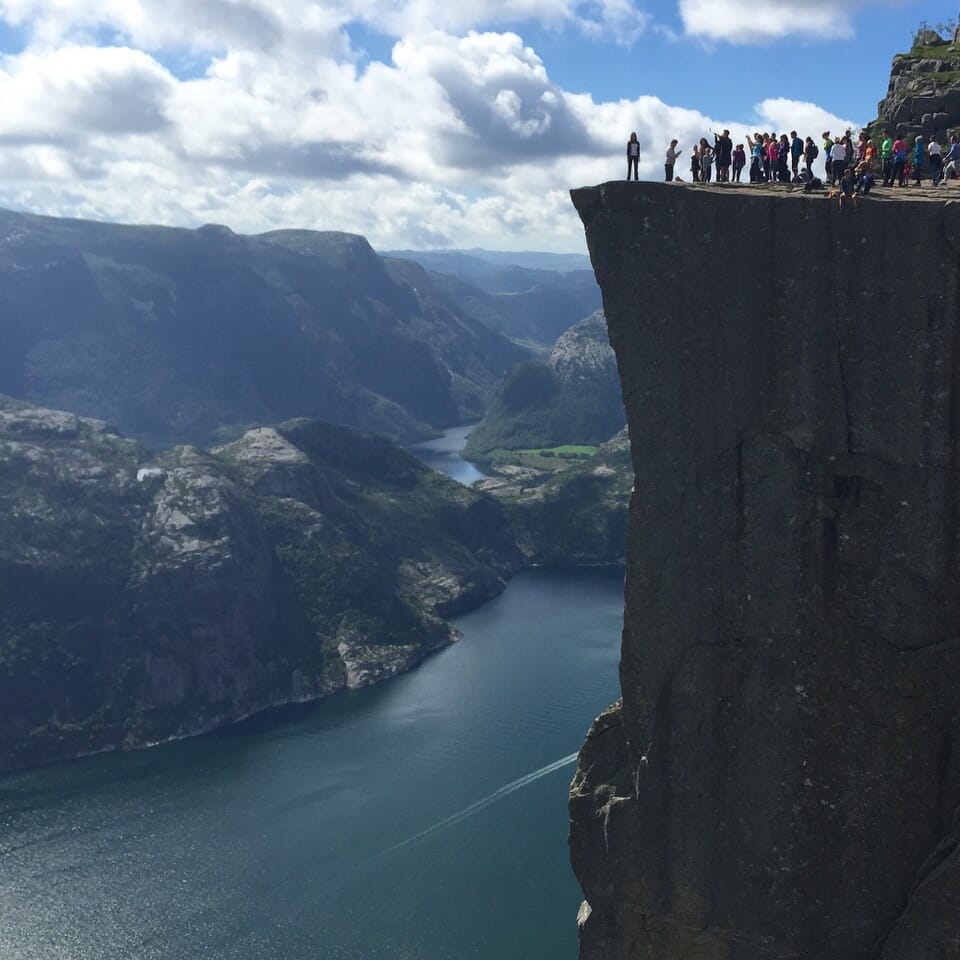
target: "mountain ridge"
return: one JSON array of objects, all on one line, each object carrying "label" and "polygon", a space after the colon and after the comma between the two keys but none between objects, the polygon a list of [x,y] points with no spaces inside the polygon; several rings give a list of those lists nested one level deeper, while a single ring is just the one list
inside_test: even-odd
[{"label": "mountain ridge", "polygon": [[97,421],[0,397],[0,705],[0,771],[113,749],[130,748],[202,732],[274,706],[320,698],[341,689],[368,685],[407,669],[454,639],[445,619],[497,595],[523,561],[499,503],[433,471],[385,438],[306,418],[252,430],[213,451],[182,445],[156,455]]},{"label": "mountain ridge", "polygon": [[216,224],[195,229],[117,225],[0,211],[0,333],[7,347],[0,361],[0,391],[32,402],[111,420],[124,432],[160,447],[179,442],[213,443],[219,431],[306,415],[346,423],[408,440],[434,435],[440,428],[479,417],[504,370],[529,353],[464,311],[433,288],[425,272],[412,284],[395,262],[378,257],[363,237],[330,231],[275,231],[246,238]]}]

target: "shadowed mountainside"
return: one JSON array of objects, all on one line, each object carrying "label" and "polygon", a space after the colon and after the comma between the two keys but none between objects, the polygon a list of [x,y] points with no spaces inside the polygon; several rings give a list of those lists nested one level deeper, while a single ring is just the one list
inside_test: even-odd
[{"label": "shadowed mountainside", "polygon": [[557,340],[547,360],[530,360],[512,369],[483,419],[469,435],[465,450],[467,458],[483,463],[492,450],[549,447],[564,444],[598,444],[606,441],[623,428],[625,420],[615,356],[610,346],[603,312],[598,311],[571,327]]},{"label": "shadowed mountainside", "polygon": [[587,261],[578,255],[518,254],[482,252],[485,259],[459,251],[400,251],[385,256],[403,256],[422,265],[429,273],[432,285],[465,314],[517,341],[538,348],[548,347],[568,328],[601,307],[600,292]]},{"label": "shadowed mountainside", "polygon": [[461,309],[435,288],[425,271],[414,264],[379,258],[361,236],[286,230],[248,238],[216,225],[193,230],[62,220],[0,210],[0,392],[33,402],[107,420],[126,433],[157,447],[177,442],[208,443],[225,426],[235,435],[248,425],[272,423],[294,416],[319,417],[410,440],[480,416],[505,370],[530,354]]},{"label": "shadowed mountainside", "polygon": [[0,397],[0,770],[197,733],[279,704],[311,699],[392,676],[452,640],[444,619],[499,593],[521,560],[499,503],[438,474],[383,438],[303,418],[248,432],[236,441],[208,452],[181,445],[155,458],[135,441],[119,437],[101,423]]}]

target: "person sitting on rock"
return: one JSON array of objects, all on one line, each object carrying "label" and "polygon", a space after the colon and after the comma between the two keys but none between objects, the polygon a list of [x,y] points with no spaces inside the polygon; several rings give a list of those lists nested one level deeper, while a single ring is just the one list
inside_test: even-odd
[{"label": "person sitting on rock", "polygon": [[857,165],[855,172],[855,193],[866,196],[874,186],[875,182],[874,168],[871,160],[865,159]]},{"label": "person sitting on rock", "polygon": [[840,195],[839,200],[840,209],[843,210],[845,205],[852,201],[854,208],[856,208],[858,198],[856,190],[856,186],[855,173],[852,167],[847,166],[844,169],[839,182]]}]

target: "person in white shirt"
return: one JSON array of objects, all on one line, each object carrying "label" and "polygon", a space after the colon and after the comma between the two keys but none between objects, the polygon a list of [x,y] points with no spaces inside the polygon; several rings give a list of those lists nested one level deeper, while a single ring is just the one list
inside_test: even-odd
[{"label": "person in white shirt", "polygon": [[666,151],[664,168],[665,170],[665,182],[672,182],[674,178],[674,167],[676,160],[683,151],[677,149],[678,140],[673,139]]},{"label": "person in white shirt", "polygon": [[834,186],[839,179],[843,176],[843,173],[847,166],[847,160],[848,144],[846,136],[834,142],[830,152],[832,162],[831,175],[831,186]]},{"label": "person in white shirt", "polygon": [[941,176],[942,166],[942,152],[941,147],[934,136],[932,136],[927,148],[929,157],[931,172],[932,185],[936,186]]}]

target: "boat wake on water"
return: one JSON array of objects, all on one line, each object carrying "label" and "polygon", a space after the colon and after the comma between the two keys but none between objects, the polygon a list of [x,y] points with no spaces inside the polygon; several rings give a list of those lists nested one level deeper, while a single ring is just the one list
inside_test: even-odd
[{"label": "boat wake on water", "polygon": [[417,842],[437,832],[460,823],[502,799],[520,790],[538,780],[576,762],[579,753],[575,752],[527,774],[499,788],[494,792],[383,851],[378,857],[386,856]]}]

